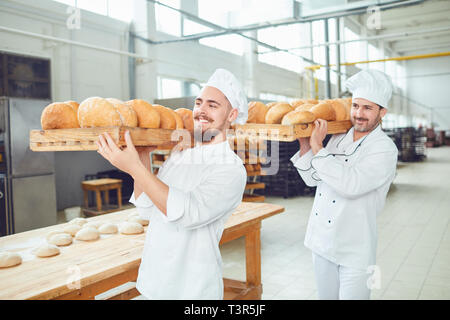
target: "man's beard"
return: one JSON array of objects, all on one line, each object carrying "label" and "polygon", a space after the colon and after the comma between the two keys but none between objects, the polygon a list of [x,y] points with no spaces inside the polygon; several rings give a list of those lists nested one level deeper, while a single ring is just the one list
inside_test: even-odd
[{"label": "man's beard", "polygon": [[[368,120],[369,119],[363,118],[356,118],[352,117],[351,121],[355,131],[360,132],[369,132],[376,128],[379,123],[380,123],[381,119],[380,115],[378,114],[377,118],[372,122],[368,122]],[[366,121],[367,121],[367,125],[366,126],[357,124],[356,121],[356,119],[360,119]]]}]

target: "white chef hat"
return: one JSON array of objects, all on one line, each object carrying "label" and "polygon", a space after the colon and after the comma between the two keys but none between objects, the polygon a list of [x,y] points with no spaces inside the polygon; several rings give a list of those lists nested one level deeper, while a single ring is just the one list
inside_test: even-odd
[{"label": "white chef hat", "polygon": [[389,107],[388,103],[392,95],[393,87],[390,77],[383,72],[376,70],[363,70],[349,78],[346,82],[346,86],[352,94],[352,98],[363,98],[379,105],[387,109]]},{"label": "white chef hat", "polygon": [[246,96],[243,89],[241,85],[234,75],[227,70],[219,68],[214,71],[213,75],[209,79],[205,86],[215,87],[223,93],[229,101],[232,107],[233,108],[238,109],[238,115],[234,123],[241,124],[245,124],[247,120],[248,116],[248,105]]}]

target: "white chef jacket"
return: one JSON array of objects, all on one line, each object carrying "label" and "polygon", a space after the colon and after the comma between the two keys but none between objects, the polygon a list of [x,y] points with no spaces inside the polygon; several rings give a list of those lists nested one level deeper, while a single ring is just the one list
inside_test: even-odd
[{"label": "white chef jacket", "polygon": [[241,202],[246,183],[246,172],[241,159],[231,149],[229,143],[226,141],[221,143],[196,147],[179,152],[174,152],[159,170],[157,177],[169,186],[166,216],[155,206],[147,195],[143,192],[136,201],[133,191],[130,202],[136,205],[140,216],[150,220],[146,235],[143,253],[137,281],[137,288],[147,299],[223,299],[222,262],[219,245],[225,223],[233,211]]},{"label": "white chef jacket", "polygon": [[346,134],[333,135],[326,146],[315,155],[310,151],[301,157],[296,153],[291,159],[305,183],[309,186],[317,186],[316,193],[306,232],[304,244],[315,253],[339,265],[367,270],[368,266],[375,264],[377,239],[376,218],[383,208],[388,190],[395,176],[398,150],[392,140],[378,126],[372,132],[353,143],[353,128]]}]

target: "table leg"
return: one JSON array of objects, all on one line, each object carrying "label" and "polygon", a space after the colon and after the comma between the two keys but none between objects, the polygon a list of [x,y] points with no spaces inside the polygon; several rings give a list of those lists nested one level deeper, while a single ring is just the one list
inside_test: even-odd
[{"label": "table leg", "polygon": [[101,194],[99,190],[94,191],[96,192],[96,197],[97,211],[99,211],[100,212],[102,208],[102,203]]},{"label": "table leg", "polygon": [[122,206],[122,195],[121,188],[120,186],[117,190],[118,206],[120,209]]},{"label": "table leg", "polygon": [[88,192],[87,190],[83,190],[84,196],[84,202],[85,208],[88,208],[89,206],[88,196]]},{"label": "table leg", "polygon": [[259,226],[252,231],[246,235],[245,239],[246,257],[246,281],[248,286],[253,286],[257,287],[261,285],[261,254],[260,231],[261,224],[259,221]]},{"label": "table leg", "polygon": [[109,190],[105,190],[104,192],[105,202],[106,205],[109,205]]}]

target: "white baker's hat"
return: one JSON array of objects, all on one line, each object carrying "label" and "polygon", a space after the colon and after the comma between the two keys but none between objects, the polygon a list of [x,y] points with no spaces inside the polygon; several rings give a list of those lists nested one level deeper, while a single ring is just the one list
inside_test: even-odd
[{"label": "white baker's hat", "polygon": [[248,105],[246,96],[243,89],[241,85],[234,75],[227,70],[219,68],[214,71],[213,75],[209,79],[205,86],[215,87],[223,93],[229,101],[232,107],[238,110],[238,115],[234,123],[241,124],[245,124],[247,120],[248,116]]},{"label": "white baker's hat", "polygon": [[363,98],[379,105],[387,109],[389,108],[389,101],[392,95],[393,87],[390,77],[383,72],[376,70],[363,70],[349,78],[346,82],[346,86],[352,94],[352,98]]}]

